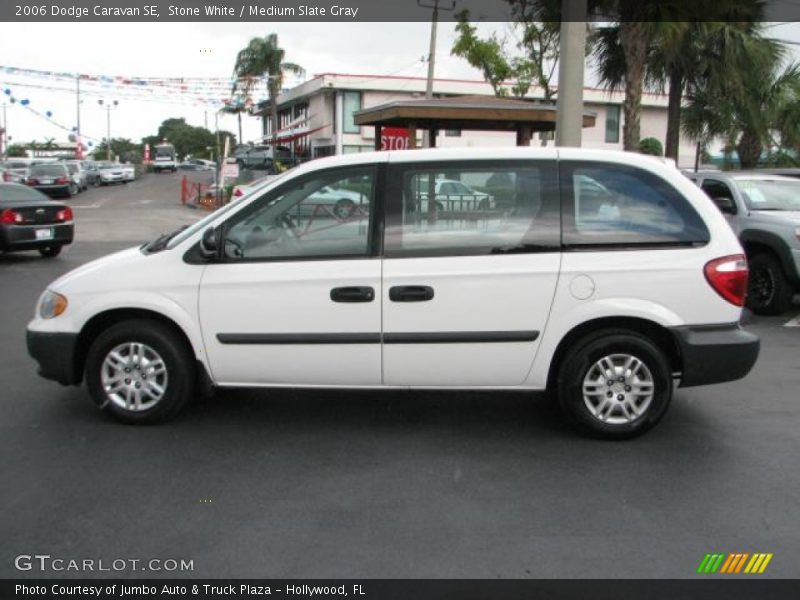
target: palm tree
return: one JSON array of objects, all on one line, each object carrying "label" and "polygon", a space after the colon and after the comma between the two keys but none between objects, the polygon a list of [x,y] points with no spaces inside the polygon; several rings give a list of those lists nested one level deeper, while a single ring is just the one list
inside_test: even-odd
[{"label": "palm tree", "polygon": [[242,89],[245,94],[249,93],[259,78],[267,77],[267,88],[271,112],[271,129],[273,137],[277,136],[278,124],[278,115],[277,98],[283,86],[283,79],[286,72],[300,75],[304,74],[304,69],[297,64],[284,61],[285,51],[279,47],[277,34],[272,33],[262,38],[258,37],[251,39],[248,45],[238,53],[234,69],[234,73],[238,81],[234,89]]},{"label": "palm tree", "polygon": [[[776,41],[763,37],[760,26],[755,26],[747,34],[729,28],[719,29],[704,42],[705,66],[701,76],[687,86],[684,132],[703,142],[719,136],[726,138],[729,146],[735,146],[743,169],[756,167],[765,147],[794,147],[800,139],[800,122],[797,117],[800,100],[800,65],[795,63],[784,65],[786,49]],[[718,65],[725,65],[724,72]]]}]

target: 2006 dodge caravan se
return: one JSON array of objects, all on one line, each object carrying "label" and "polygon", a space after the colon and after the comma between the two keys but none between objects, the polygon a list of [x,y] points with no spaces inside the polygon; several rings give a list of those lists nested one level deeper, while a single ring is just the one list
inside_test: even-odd
[{"label": "2006 dodge caravan se", "polygon": [[[199,385],[398,388],[458,388],[551,390],[572,422],[596,436],[623,438],[644,432],[664,416],[675,387],[717,383],[744,377],[758,359],[759,339],[739,326],[749,272],[740,244],[719,211],[699,188],[662,160],[633,154],[571,149],[457,149],[421,150],[340,156],[312,161],[269,181],[192,226],[82,266],[52,283],[40,298],[27,333],[28,352],[39,362],[41,375],[69,385],[85,380],[92,399],[123,422],[160,422],[177,414]],[[442,180],[465,184],[444,192]]]}]

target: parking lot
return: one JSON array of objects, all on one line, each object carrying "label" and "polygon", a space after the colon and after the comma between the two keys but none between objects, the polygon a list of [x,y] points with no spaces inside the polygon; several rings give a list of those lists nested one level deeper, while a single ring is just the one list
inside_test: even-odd
[{"label": "parking lot", "polygon": [[358,578],[691,577],[708,552],[774,552],[766,577],[800,577],[800,478],[796,475],[800,439],[800,328],[785,325],[800,314],[800,306],[782,317],[756,318],[750,327],[762,337],[761,359],[747,379],[729,384],[680,390],[663,423],[642,438],[627,442],[605,442],[576,437],[544,398],[519,393],[256,390],[224,391],[196,403],[171,424],[151,427],[121,426],[94,408],[83,388],[67,388],[38,377],[25,348],[25,329],[38,295],[53,278],[98,256],[145,241],[203,215],[179,204],[179,175],[149,175],[126,186],[94,188],[69,201],[76,211],[76,242],[55,259],[43,259],[35,252],[0,256],[2,404],[0,527],[2,577],[26,576],[14,569],[14,556],[37,553],[66,558],[167,558],[193,560],[195,577]]}]

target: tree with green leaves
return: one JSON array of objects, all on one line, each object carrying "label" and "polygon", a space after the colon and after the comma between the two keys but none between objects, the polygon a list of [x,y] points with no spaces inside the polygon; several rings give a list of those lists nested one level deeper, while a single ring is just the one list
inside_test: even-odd
[{"label": "tree with green leaves", "polygon": [[[122,138],[111,138],[111,156],[119,157],[119,161],[139,164],[142,160],[142,145],[135,143],[128,139]],[[97,145],[93,150],[92,154],[96,160],[105,160],[107,156],[107,145],[105,141]]]},{"label": "tree with green leaves", "polygon": [[[541,89],[545,102],[552,102],[556,91],[551,84],[558,58],[559,44],[559,22],[555,21],[534,21],[544,15],[552,16],[552,12],[545,12],[545,8],[551,8],[553,0],[548,0],[541,6],[528,0],[509,0],[514,18],[514,33],[518,38],[516,43],[517,55],[511,57],[506,49],[507,41],[493,34],[487,38],[479,38],[476,27],[469,22],[469,12],[464,10],[457,14],[456,39],[450,53],[465,59],[472,66],[480,70],[496,95],[501,97],[510,95],[520,98],[526,96],[533,84]],[[510,87],[505,86],[509,80],[513,82]]]},{"label": "tree with green leaves", "polygon": [[28,156],[28,152],[26,147],[20,144],[12,144],[7,147],[6,153],[9,158],[23,158]]},{"label": "tree with green leaves", "polygon": [[[756,168],[765,149],[794,150],[800,148],[800,65],[786,62],[786,49],[781,43],[763,36],[763,27],[755,24],[747,35],[735,35],[735,32],[719,30],[705,42],[705,61],[708,65],[702,75],[687,86],[686,105],[684,110],[683,131],[703,143],[718,137],[726,139],[728,148],[735,148],[742,168]],[[726,65],[725,69],[711,67],[717,63]]]},{"label": "tree with green leaves", "polygon": [[[654,5],[642,1],[637,8],[652,20],[641,23],[632,22],[631,6],[623,2],[609,4],[622,21],[598,30],[593,37],[594,55],[601,81],[609,89],[626,88],[625,116],[626,126],[631,111],[635,114],[640,112],[642,86],[628,94],[628,81],[639,81],[648,89],[668,94],[668,117],[665,155],[677,160],[681,125],[681,107],[685,89],[695,79],[705,77],[709,69],[719,69],[729,74],[730,66],[707,52],[708,40],[714,37],[750,35],[754,26],[763,16],[765,0],[729,0],[723,3],[698,1],[693,3],[671,0],[665,0]],[[625,149],[631,149],[632,139],[638,135],[637,126],[626,128],[627,137],[623,135]],[[628,49],[623,44],[623,39],[628,39]],[[628,66],[633,55],[633,70]]]},{"label": "tree with green leaves", "polygon": [[[217,134],[205,128],[189,125],[184,118],[170,118],[162,122],[156,135],[143,138],[142,144],[150,144],[151,148],[165,140],[175,147],[177,155],[182,159],[190,156],[201,157],[209,156],[210,152],[216,153],[217,143]],[[236,135],[226,131],[220,131],[220,149],[223,144],[222,140],[227,136],[231,138],[231,147],[235,147],[236,141]]]},{"label": "tree with green leaves", "polygon": [[278,38],[277,34],[272,33],[264,37],[257,37],[250,40],[249,44],[238,53],[234,69],[234,75],[237,79],[237,83],[234,87],[234,91],[241,90],[245,95],[249,94],[258,79],[266,77],[271,116],[271,129],[273,137],[277,135],[278,127],[278,114],[277,99],[282,88],[285,74],[290,73],[298,75],[304,75],[304,69],[297,64],[285,61],[285,50],[278,45]]}]

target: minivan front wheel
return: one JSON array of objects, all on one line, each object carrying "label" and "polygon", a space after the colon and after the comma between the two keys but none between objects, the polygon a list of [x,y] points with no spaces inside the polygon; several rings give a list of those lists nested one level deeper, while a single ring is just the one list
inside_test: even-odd
[{"label": "minivan front wheel", "polygon": [[642,434],[656,424],[665,413],[673,393],[671,374],[668,362],[663,352],[649,339],[633,331],[609,330],[589,335],[578,341],[568,353],[561,365],[558,380],[559,402],[569,419],[582,430],[596,436],[613,439],[629,438]]},{"label": "minivan front wheel", "polygon": [[154,423],[166,421],[174,417],[192,396],[194,378],[194,360],[184,342],[171,328],[159,322],[143,319],[119,322],[101,334],[90,347],[86,361],[86,381],[89,392],[95,403],[121,421],[128,423]]}]

